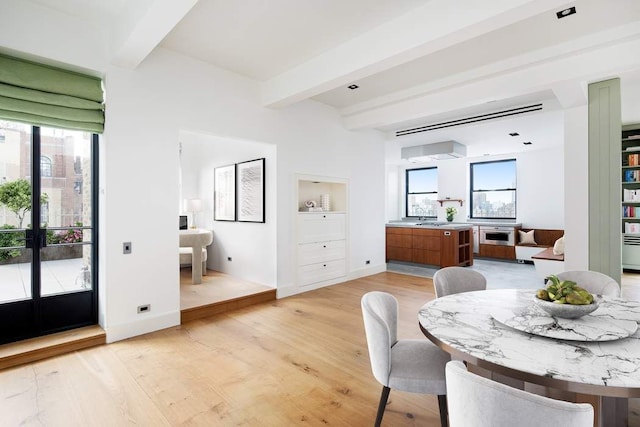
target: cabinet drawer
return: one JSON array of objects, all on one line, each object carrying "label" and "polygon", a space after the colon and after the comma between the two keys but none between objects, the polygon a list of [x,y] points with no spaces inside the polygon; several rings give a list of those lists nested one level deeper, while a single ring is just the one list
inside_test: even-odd
[{"label": "cabinet drawer", "polygon": [[437,251],[422,249],[413,249],[412,256],[412,262],[416,263],[434,265],[439,266],[441,262],[441,254],[439,250]]},{"label": "cabinet drawer", "polygon": [[506,259],[515,259],[515,246],[490,245],[480,244],[480,256],[483,257],[497,258]]},{"label": "cabinet drawer", "polygon": [[386,257],[387,261],[390,260],[402,261],[411,262],[412,260],[412,248],[388,246],[386,248]]},{"label": "cabinet drawer", "polygon": [[346,263],[345,259],[330,261],[307,265],[298,267],[298,283],[301,285],[306,285],[336,278],[346,275]]},{"label": "cabinet drawer", "polygon": [[406,227],[386,227],[386,234],[389,235],[411,235],[412,233],[412,228]]},{"label": "cabinet drawer", "polygon": [[386,237],[386,242],[388,246],[403,248],[412,248],[412,239],[413,239],[411,235],[395,234],[388,234]]},{"label": "cabinet drawer", "polygon": [[423,249],[435,251],[440,251],[441,247],[441,236],[422,235],[416,236],[415,234],[412,238],[412,249]]},{"label": "cabinet drawer", "polygon": [[337,241],[333,241],[301,244],[298,247],[298,265],[306,265],[345,258],[346,254],[346,244],[345,240],[341,240]]},{"label": "cabinet drawer", "polygon": [[319,242],[333,240],[342,240],[346,238],[346,233],[345,231],[346,223],[344,214],[320,213],[307,213],[298,215],[298,243],[306,243]]}]

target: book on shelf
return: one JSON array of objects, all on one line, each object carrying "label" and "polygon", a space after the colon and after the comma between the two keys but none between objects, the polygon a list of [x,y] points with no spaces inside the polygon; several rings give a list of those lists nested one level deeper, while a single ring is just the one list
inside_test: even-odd
[{"label": "book on shelf", "polygon": [[625,222],[624,227],[625,225],[625,233],[632,234],[640,234],[640,223],[635,223]]},{"label": "book on shelf", "polygon": [[640,189],[623,189],[623,201],[626,202],[634,202],[636,201],[640,202]]},{"label": "book on shelf", "polygon": [[632,206],[623,206],[622,209],[622,217],[625,218],[640,218],[640,207]]},{"label": "book on shelf", "polygon": [[[624,170],[623,177],[623,182],[640,182],[640,170]],[[632,166],[634,165],[629,165]]]}]

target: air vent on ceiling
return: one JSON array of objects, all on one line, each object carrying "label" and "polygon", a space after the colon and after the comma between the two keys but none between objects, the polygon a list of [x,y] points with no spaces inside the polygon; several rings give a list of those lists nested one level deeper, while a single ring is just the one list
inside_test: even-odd
[{"label": "air vent on ceiling", "polygon": [[403,130],[396,131],[396,137],[397,137],[451,127],[463,125],[490,120],[538,111],[543,110],[543,104],[539,103],[521,107],[515,108],[479,115],[427,125]]}]

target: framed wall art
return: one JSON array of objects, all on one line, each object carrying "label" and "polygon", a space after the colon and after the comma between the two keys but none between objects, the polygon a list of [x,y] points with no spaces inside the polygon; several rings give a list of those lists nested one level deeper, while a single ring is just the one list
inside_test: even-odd
[{"label": "framed wall art", "polygon": [[214,168],[214,220],[219,221],[236,221],[236,164]]},{"label": "framed wall art", "polygon": [[265,223],[265,158],[237,163],[237,220],[245,222],[254,222]]}]

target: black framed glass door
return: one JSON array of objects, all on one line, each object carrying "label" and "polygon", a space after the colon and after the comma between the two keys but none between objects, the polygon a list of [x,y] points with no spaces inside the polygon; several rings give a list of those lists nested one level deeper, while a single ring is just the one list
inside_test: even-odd
[{"label": "black framed glass door", "polygon": [[32,126],[0,120],[0,344],[97,323],[97,162],[97,135],[86,132]]}]

